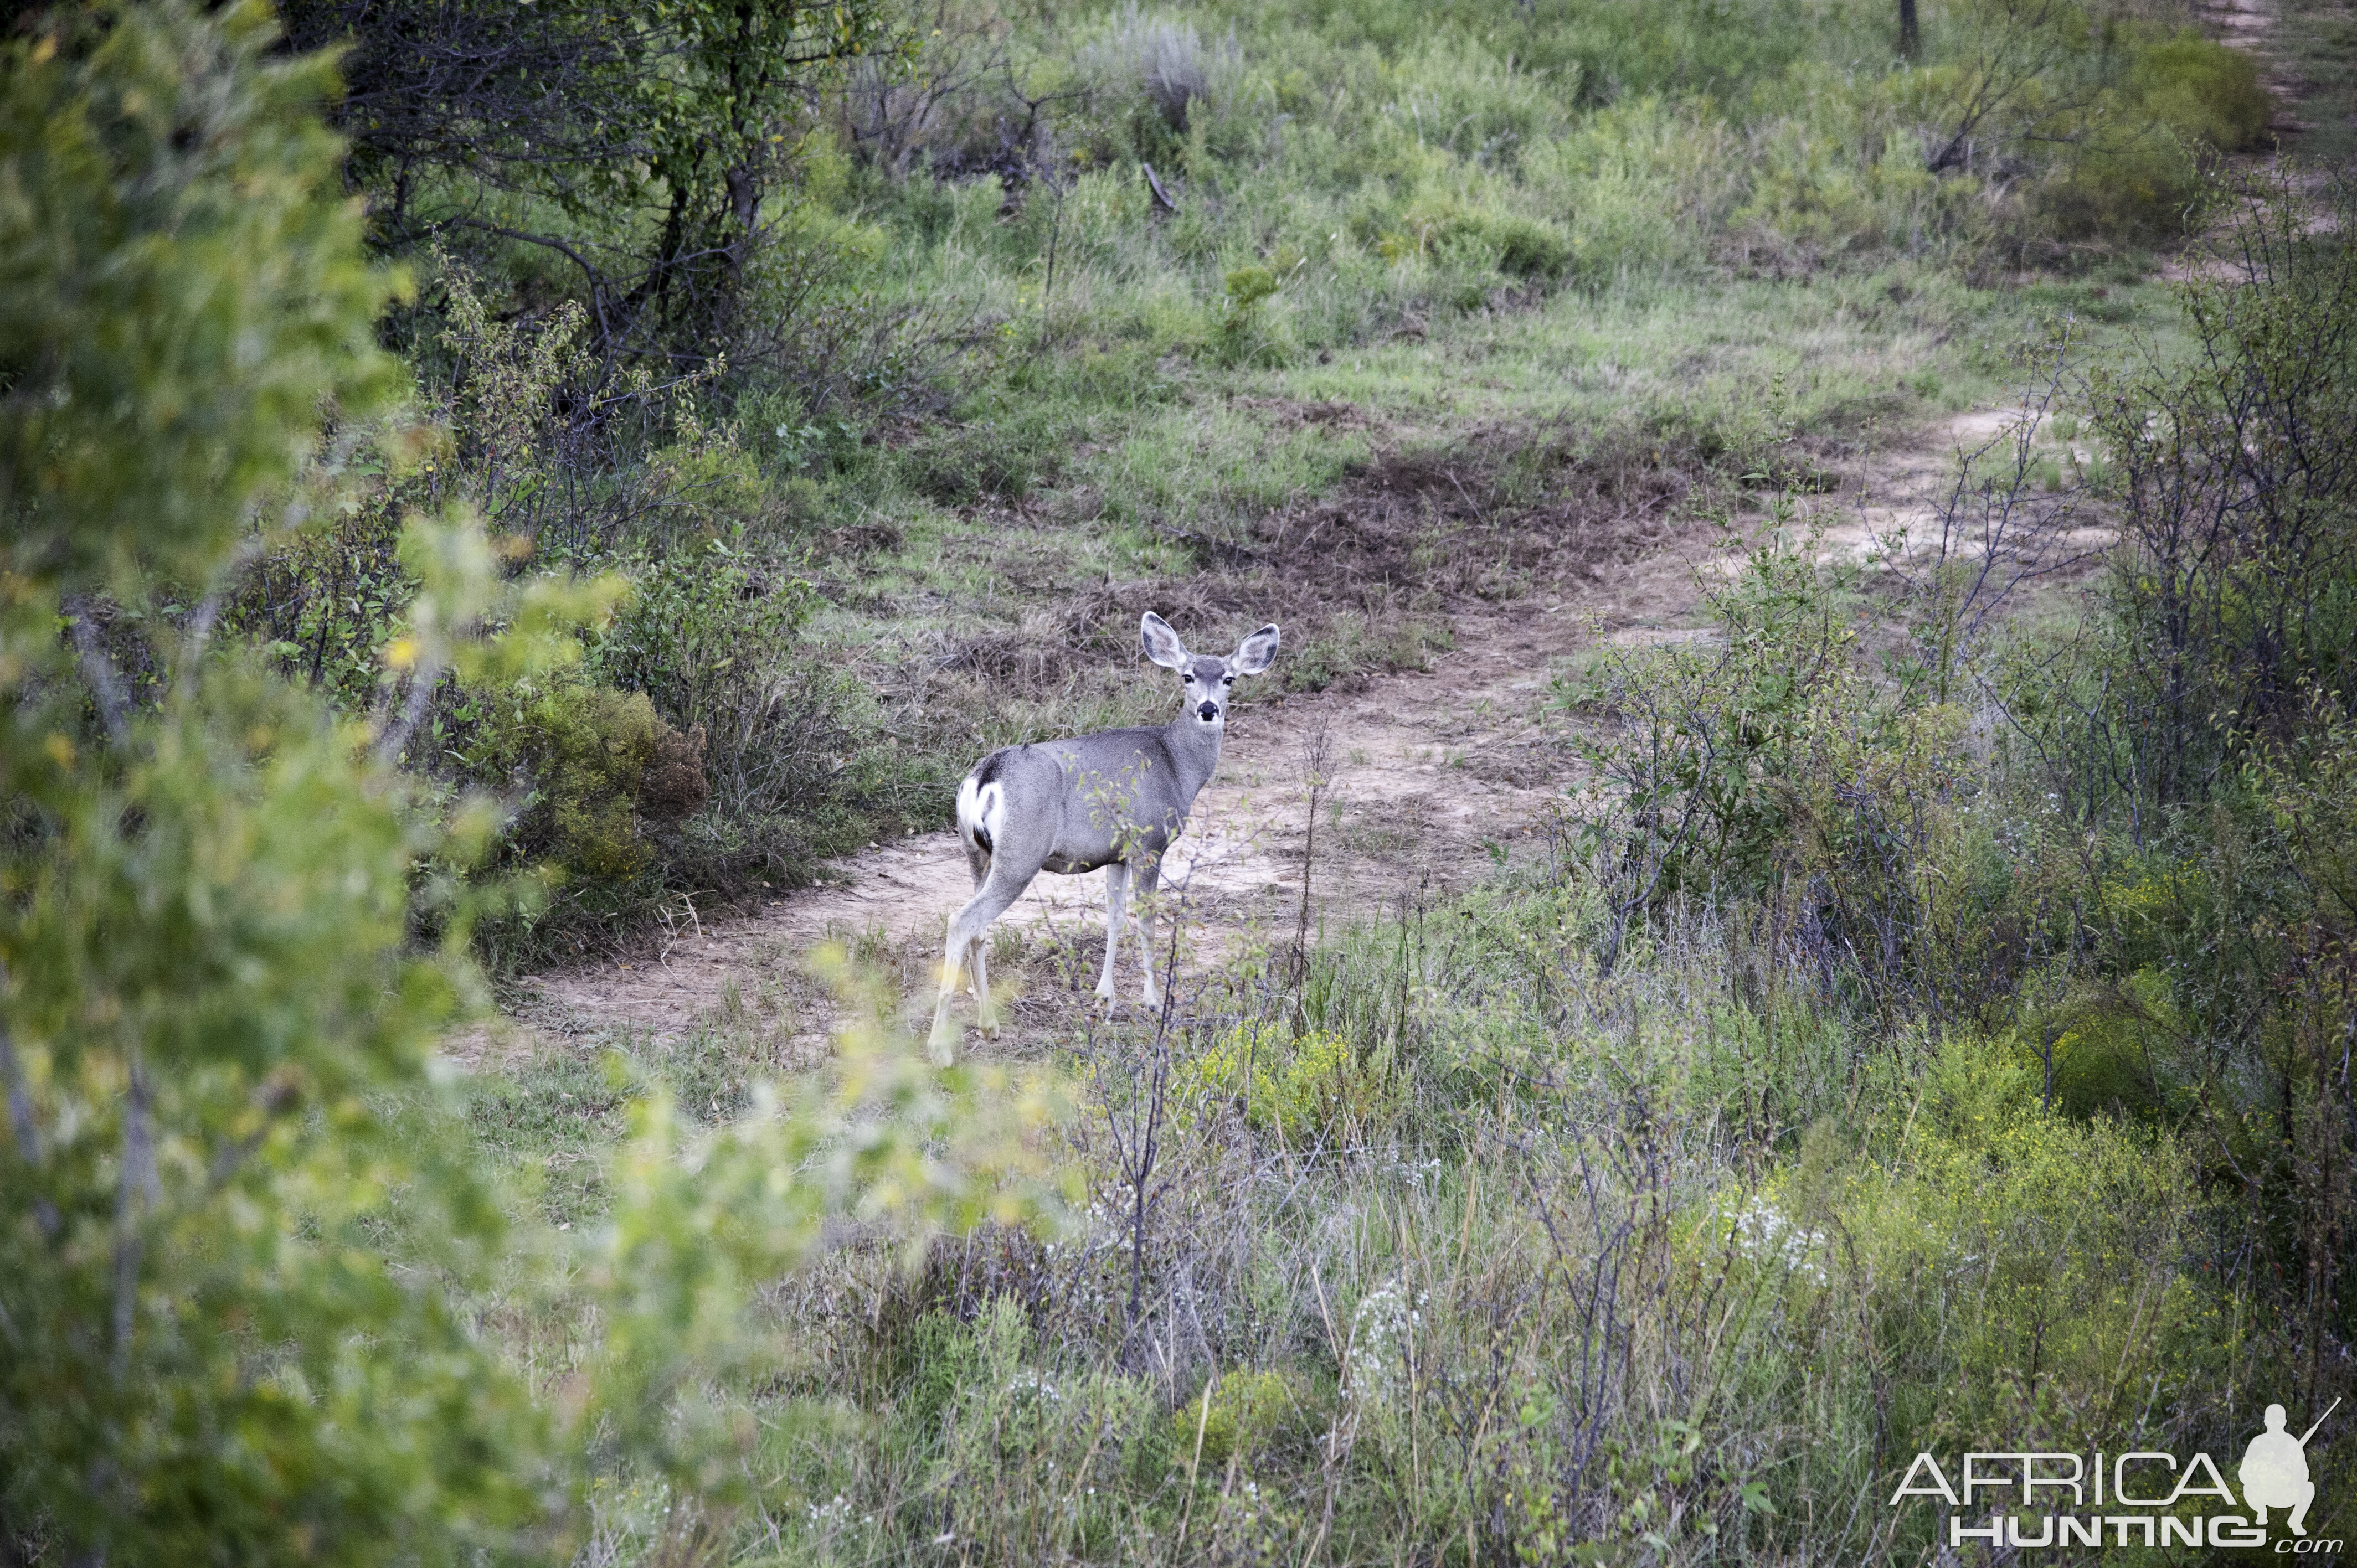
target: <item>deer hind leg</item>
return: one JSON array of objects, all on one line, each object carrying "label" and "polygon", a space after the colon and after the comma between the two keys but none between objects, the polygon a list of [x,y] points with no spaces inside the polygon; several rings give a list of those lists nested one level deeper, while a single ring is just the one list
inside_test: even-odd
[{"label": "deer hind leg", "polygon": [[930,1041],[935,1058],[945,1060],[957,1037],[949,1018],[952,1001],[960,984],[962,968],[970,960],[974,963],[979,996],[978,1021],[985,1032],[996,1033],[1000,1022],[988,990],[979,945],[989,926],[1019,897],[1031,878],[1009,874],[1006,861],[995,858],[985,884],[950,922],[942,982]]},{"label": "deer hind leg", "polygon": [[[992,1005],[987,972],[987,932],[974,939],[971,950],[971,988],[977,1001],[978,1021],[985,1030],[996,1030],[996,1014]],[[968,858],[977,897],[986,884],[992,862],[991,853],[977,846],[968,845]]]},{"label": "deer hind leg", "polygon": [[1118,859],[1106,866],[1107,914],[1105,955],[1100,978],[1095,987],[1095,994],[1110,1004],[1115,998],[1114,972],[1117,953],[1125,928],[1125,918],[1129,868]]}]

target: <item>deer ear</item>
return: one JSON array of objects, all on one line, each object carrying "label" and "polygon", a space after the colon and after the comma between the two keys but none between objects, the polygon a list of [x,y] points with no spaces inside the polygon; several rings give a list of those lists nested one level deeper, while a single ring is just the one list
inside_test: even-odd
[{"label": "deer ear", "polygon": [[1279,629],[1275,624],[1265,626],[1244,639],[1229,662],[1237,673],[1246,675],[1259,674],[1269,667],[1279,647]]},{"label": "deer ear", "polygon": [[1154,663],[1168,669],[1183,669],[1189,659],[1176,631],[1156,613],[1146,612],[1141,618],[1141,642],[1144,653]]}]

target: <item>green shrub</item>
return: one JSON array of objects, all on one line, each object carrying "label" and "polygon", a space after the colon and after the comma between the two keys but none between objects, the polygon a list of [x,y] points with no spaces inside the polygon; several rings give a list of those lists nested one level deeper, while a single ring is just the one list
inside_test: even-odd
[{"label": "green shrub", "polygon": [[235,659],[207,659],[167,624],[150,628],[162,681],[155,703],[124,708],[103,651],[65,655],[60,614],[94,593],[161,612],[173,583],[223,583],[253,521],[298,482],[332,502],[337,488],[307,464],[328,416],[373,418],[394,383],[372,328],[400,281],[367,263],[336,143],[315,114],[336,85],[329,59],[281,52],[267,6],[165,5],[66,9],[28,18],[0,47],[0,791],[10,824],[0,849],[0,1073],[10,1112],[0,1179],[0,1552],[13,1561],[287,1564],[451,1560],[563,1509],[564,1484],[527,1456],[552,1425],[453,1302],[507,1230],[487,1184],[417,1103],[431,1044],[472,979],[461,951],[415,952],[405,929],[413,867],[436,851],[469,859],[488,824],[469,811],[447,835],[417,825],[401,777],[307,692]]},{"label": "green shrub", "polygon": [[1232,364],[1251,359],[1271,346],[1266,302],[1279,292],[1281,281],[1269,267],[1250,263],[1228,272],[1223,281],[1223,306],[1214,336],[1213,349],[1220,362]]},{"label": "green shrub", "polygon": [[[803,646],[802,635],[818,596],[790,560],[759,549],[737,530],[630,565],[635,592],[586,653],[585,669],[598,682],[646,695],[659,716],[694,750],[705,789],[683,807],[646,813],[681,824],[661,835],[660,848],[670,886],[737,894],[809,880],[819,856],[849,847],[870,832],[887,760],[877,747],[873,697],[826,651]],[[649,804],[663,797],[651,775]]]},{"label": "green shrub", "polygon": [[2183,145],[2159,129],[2148,126],[2138,132],[2093,139],[2066,170],[2034,188],[2029,199],[2041,228],[2061,239],[2085,242],[2109,239],[2150,244],[2181,235],[2204,191],[2199,168]]},{"label": "green shrub", "polygon": [[1225,293],[1229,309],[1234,312],[1249,311],[1277,292],[1280,282],[1268,268],[1257,265],[1249,265],[1228,272],[1225,280]]},{"label": "green shrub", "polygon": [[[2156,1378],[2165,1390],[2198,1380],[2205,1359],[2232,1352],[2184,1262],[2205,1219],[2192,1162],[2175,1139],[2101,1119],[2084,1123],[2041,1108],[2039,1075],[2019,1055],[1981,1042],[1953,1040],[1933,1063],[1915,1130],[1890,1167],[1889,1186],[1869,1177],[1843,1219],[1878,1257],[1878,1272],[1893,1283],[1877,1337],[1914,1359],[1925,1391],[1946,1385],[1940,1416],[1950,1430],[2005,1430],[2042,1408],[2072,1411],[2081,1431],[2102,1431],[2147,1407]],[[2024,1378],[1966,1379],[1964,1369],[2013,1369]]]},{"label": "green shrub", "polygon": [[402,515],[418,498],[401,494],[402,487],[388,486],[319,530],[299,532],[264,552],[243,576],[221,611],[223,630],[253,642],[283,674],[313,689],[347,714],[363,714],[380,698],[382,671],[378,655],[417,585],[397,559]]},{"label": "green shrub", "polygon": [[1361,1138],[1387,1125],[1395,1112],[1398,1090],[1384,1061],[1370,1058],[1340,1034],[1319,1031],[1296,1036],[1278,1030],[1239,1026],[1174,1067],[1171,1093],[1179,1105],[1224,1106],[1242,1116],[1246,1124],[1287,1141],[1339,1144]]},{"label": "green shrub", "polygon": [[1941,682],[1895,691],[1868,680],[1857,657],[1858,633],[1846,609],[1846,569],[1820,560],[1815,542],[1778,532],[1749,551],[1730,581],[1707,591],[1717,638],[1602,652],[1585,680],[1558,682],[1559,700],[1592,711],[1613,725],[1602,738],[1577,741],[1595,771],[1586,811],[1593,874],[1615,912],[1604,960],[1613,962],[1620,929],[1677,892],[1753,895],[1801,879],[1809,886],[1824,937],[1892,979],[1911,961],[1953,954],[1932,904],[1950,886],[1933,868],[1953,855],[1958,822],[1951,801],[1965,766],[1964,714]]},{"label": "green shrub", "polygon": [[631,564],[632,594],[587,654],[586,668],[601,682],[644,694],[673,727],[701,737],[718,810],[732,816],[757,818],[789,811],[845,750],[843,719],[828,704],[834,688],[795,667],[796,648],[816,599],[812,585],[781,562],[752,553],[741,530]]},{"label": "green shrub", "polygon": [[2130,89],[2144,112],[2181,137],[2199,138],[2223,152],[2249,151],[2264,143],[2274,105],[2260,82],[2254,57],[2188,29],[2173,38],[2138,50],[2130,76]]},{"label": "green shrub", "polygon": [[1212,1380],[1196,1398],[1181,1402],[1169,1416],[1169,1455],[1173,1466],[1194,1469],[1199,1477],[1207,1467],[1216,1476],[1233,1460],[1245,1468],[1264,1451],[1289,1442],[1298,1443],[1314,1430],[1323,1405],[1316,1391],[1300,1373],[1284,1369],[1256,1371],[1231,1370]]},{"label": "green shrub", "polygon": [[1498,252],[1498,269],[1512,275],[1527,279],[1551,280],[1561,276],[1572,262],[1572,243],[1552,226],[1534,220],[1511,217],[1492,221],[1488,227],[1488,237]]},{"label": "green shrub", "polygon": [[648,870],[654,857],[640,815],[699,796],[695,784],[673,777],[675,770],[694,770],[697,746],[661,720],[646,694],[591,683],[575,672],[541,678],[499,692],[480,693],[477,734],[466,755],[474,774],[490,780],[524,780],[529,791],[509,840],[514,854],[548,860],[572,877],[597,884],[629,883]]},{"label": "green shrub", "polygon": [[2182,1079],[2183,1024],[2164,972],[2145,969],[2111,986],[2083,987],[2016,1026],[2009,1035],[2014,1053],[2035,1080],[2041,1104],[2083,1121],[2102,1116],[2145,1121],[2176,1108]]}]

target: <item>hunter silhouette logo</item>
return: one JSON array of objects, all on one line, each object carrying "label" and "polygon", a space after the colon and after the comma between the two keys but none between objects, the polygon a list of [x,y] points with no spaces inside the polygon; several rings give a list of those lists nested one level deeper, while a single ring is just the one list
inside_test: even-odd
[{"label": "hunter silhouette logo", "polygon": [[2287,1522],[2294,1536],[2306,1536],[2305,1517],[2316,1492],[2307,1466],[2306,1444],[2341,1402],[2338,1398],[2323,1415],[2297,1439],[2286,1433],[2287,1413],[2282,1404],[2269,1404],[2264,1414],[2266,1430],[2251,1440],[2237,1473],[2244,1488],[2245,1504],[2252,1509],[2254,1525],[2265,1527],[2269,1509],[2289,1509]]}]

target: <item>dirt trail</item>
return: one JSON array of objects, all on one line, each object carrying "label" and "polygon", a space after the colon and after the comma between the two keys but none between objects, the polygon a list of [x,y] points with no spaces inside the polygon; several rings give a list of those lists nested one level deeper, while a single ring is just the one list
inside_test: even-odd
[{"label": "dirt trail", "polygon": [[[1297,916],[1311,772],[1324,776],[1312,892],[1318,916],[1423,885],[1440,889],[1468,882],[1492,865],[1485,842],[1505,844],[1528,832],[1562,781],[1561,750],[1539,725],[1552,665],[1584,641],[1597,605],[1530,603],[1458,614],[1454,649],[1433,658],[1429,670],[1383,678],[1357,692],[1246,700],[1232,713],[1219,773],[1199,796],[1186,832],[1166,861],[1163,908],[1185,924],[1186,964],[1212,961],[1239,934],[1290,928]],[[711,923],[672,942],[659,961],[594,966],[534,978],[520,1013],[543,1028],[631,1027],[660,1036],[684,1033],[726,1006],[732,982],[738,1002],[792,966],[795,956],[829,939],[918,950],[936,958],[944,921],[973,892],[964,854],[947,829],[873,848],[836,867],[841,882],[785,896],[757,917]],[[1033,949],[1048,944],[1102,956],[1103,877],[1042,875],[999,923]],[[1691,603],[1689,564],[1670,555],[1649,561],[1617,583],[1612,619],[1625,628],[1665,625]],[[1125,994],[1137,983],[1131,958],[1119,971]],[[1322,735],[1324,768],[1311,767]]]},{"label": "dirt trail", "polygon": [[[2229,156],[2227,166],[2261,185],[2287,172],[2307,209],[2301,223],[2310,234],[2330,231],[2339,220],[2331,194],[2333,177],[2327,168],[2297,161],[2301,137],[2315,127],[2300,114],[2312,87],[2277,48],[2280,16],[2277,0],[2195,0],[2195,12],[2209,31],[2227,45],[2250,56],[2258,68],[2258,83],[2274,107],[2266,133],[2271,147]],[[2233,281],[2246,277],[2246,263],[2233,242],[2236,219],[2255,209],[2261,199],[2255,191],[2246,191],[2227,212],[2219,214],[2198,242],[2182,247],[2159,268],[2158,276],[2175,282],[2201,279]]]},{"label": "dirt trail", "polygon": [[[1524,846],[1577,770],[1560,724],[1547,724],[1550,677],[1566,659],[1600,636],[1622,642],[1677,637],[1695,603],[1697,574],[1711,559],[1702,530],[1598,577],[1572,596],[1460,607],[1453,618],[1455,644],[1423,671],[1384,677],[1355,691],[1247,699],[1233,713],[1219,774],[1204,790],[1166,870],[1164,908],[1182,922],[1181,971],[1213,962],[1234,943],[1287,935],[1298,916],[1312,760],[1322,739],[1325,761],[1312,882],[1313,920],[1363,913],[1404,891],[1446,892],[1490,871],[1493,851]],[[544,973],[524,983],[500,1021],[449,1042],[457,1058],[527,1047],[537,1038],[630,1031],[661,1042],[714,1025],[751,1026],[773,1037],[780,1067],[823,1050],[830,1007],[799,960],[822,941],[843,940],[893,963],[920,1006],[945,920],[972,892],[963,855],[947,827],[857,854],[835,868],[835,882],[781,897],[758,915],[689,923],[647,958]],[[1840,493],[1815,498],[1831,548],[1863,553],[1896,526],[1921,532],[1951,483],[1958,448],[1975,449],[2005,426],[2004,410],[1960,414],[1870,458]],[[1091,983],[1103,950],[1103,878],[1042,875],[1000,924],[1027,956],[1058,952],[1062,990]],[[1124,994],[1134,994],[1135,969],[1124,960]]]}]

